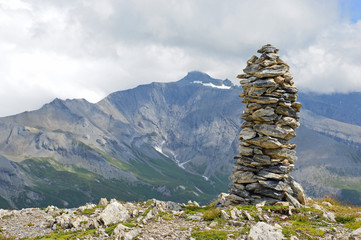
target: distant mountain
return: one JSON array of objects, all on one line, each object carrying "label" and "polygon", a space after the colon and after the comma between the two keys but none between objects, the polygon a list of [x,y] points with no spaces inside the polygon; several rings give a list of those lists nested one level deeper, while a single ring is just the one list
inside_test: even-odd
[{"label": "distant mountain", "polygon": [[[209,202],[221,192],[227,191],[234,156],[238,151],[238,137],[241,121],[240,115],[244,108],[238,96],[241,92],[241,87],[233,85],[231,81],[214,79],[205,73],[191,72],[178,82],[146,84],[124,91],[114,92],[95,105],[83,99],[69,100],[56,99],[38,110],[7,117],[0,118],[0,207],[9,207],[13,208],[54,205],[71,207],[85,203],[97,201],[99,197],[114,197],[128,201],[139,201],[154,197],[161,199],[182,202],[193,199],[203,203]],[[321,196],[331,193],[361,205],[361,162],[361,153],[357,150],[360,143],[361,126],[356,121],[357,117],[348,117],[344,122],[334,110],[334,99],[313,94],[300,94],[300,100],[305,103],[301,113],[301,126],[296,137],[298,160],[293,176],[302,183],[310,196]],[[356,105],[346,104],[351,109],[356,109]],[[352,94],[338,99],[349,99]],[[311,99],[318,99],[313,106]]]}]

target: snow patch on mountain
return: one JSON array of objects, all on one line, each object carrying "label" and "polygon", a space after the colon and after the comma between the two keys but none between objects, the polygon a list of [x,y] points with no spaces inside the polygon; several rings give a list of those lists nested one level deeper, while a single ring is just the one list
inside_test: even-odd
[{"label": "snow patch on mountain", "polygon": [[223,84],[221,86],[215,85],[212,83],[204,83],[201,81],[193,81],[194,84],[203,84],[201,85],[214,88],[223,89],[231,89],[231,86],[227,86]]}]

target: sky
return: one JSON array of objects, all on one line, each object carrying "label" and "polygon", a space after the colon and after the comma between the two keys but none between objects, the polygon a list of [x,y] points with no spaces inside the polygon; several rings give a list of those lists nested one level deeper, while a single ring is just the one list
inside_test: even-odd
[{"label": "sky", "polygon": [[361,91],[361,1],[357,0],[183,0],[71,0],[54,1],[33,0],[0,0],[0,117],[37,109],[54,98],[66,99],[83,98],[95,103],[113,92],[127,89],[152,82],[170,82],[179,80],[189,72],[195,70],[205,72],[214,78],[227,79],[237,83],[236,75],[242,72],[247,60],[264,44],[271,43],[280,49],[281,58],[291,66],[290,72],[294,75],[294,81],[300,91],[311,91],[325,93]]}]

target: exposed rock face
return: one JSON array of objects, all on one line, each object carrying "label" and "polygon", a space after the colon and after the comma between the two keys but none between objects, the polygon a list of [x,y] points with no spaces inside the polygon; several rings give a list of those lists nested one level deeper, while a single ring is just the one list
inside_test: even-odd
[{"label": "exposed rock face", "polygon": [[296,145],[287,141],[296,136],[295,130],[299,125],[297,112],[299,112],[302,104],[297,101],[297,89],[294,85],[293,78],[286,63],[280,59],[277,48],[268,44],[258,50],[260,57],[254,56],[249,60],[243,74],[238,75],[244,92],[240,95],[245,103],[245,111],[240,117],[246,121],[241,125],[242,130],[240,134],[239,155],[235,156],[236,161],[233,167],[233,173],[231,177],[230,194],[229,198],[232,204],[256,204],[264,201],[268,204],[273,204],[280,201],[286,201],[297,207],[306,202],[302,187],[292,179],[289,173],[294,168],[294,164],[297,159],[295,150]]}]

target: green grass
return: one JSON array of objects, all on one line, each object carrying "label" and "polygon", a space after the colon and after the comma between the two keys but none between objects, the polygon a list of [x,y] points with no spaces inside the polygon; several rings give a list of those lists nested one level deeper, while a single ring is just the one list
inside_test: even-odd
[{"label": "green grass", "polygon": [[81,212],[81,215],[87,215],[88,216],[94,213],[95,213],[96,208],[89,208],[91,209],[86,209]]},{"label": "green grass", "polygon": [[205,221],[212,221],[216,219],[216,218],[220,218],[221,214],[221,213],[220,209],[216,208],[210,208],[210,209],[205,211],[204,213],[203,211],[203,217]]},{"label": "green grass", "polygon": [[191,232],[191,237],[195,238],[197,240],[224,240],[228,239],[227,236],[227,235],[232,234],[235,238],[245,233],[241,231],[233,231],[215,230],[206,230],[204,231],[196,231],[192,233]]},{"label": "green grass", "polygon": [[109,235],[111,235],[116,227],[117,227],[119,223],[113,223],[115,224],[110,224],[105,230],[105,232]]},{"label": "green grass", "polygon": [[199,213],[203,213],[211,209],[211,207],[209,206],[200,207],[196,206],[184,206],[182,207],[185,213],[188,214],[195,215],[193,214]]},{"label": "green grass", "polygon": [[66,232],[58,232],[56,231],[51,234],[43,236],[39,236],[34,238],[22,238],[22,240],[64,240],[68,240],[76,239],[84,237],[88,235],[93,236],[98,236],[95,234],[96,230],[94,229],[89,229],[83,232],[79,230],[80,231]]}]

